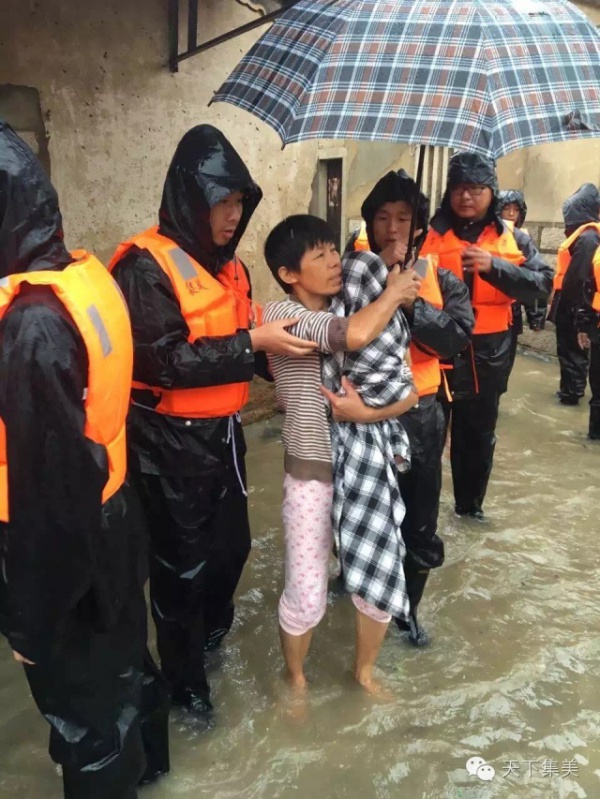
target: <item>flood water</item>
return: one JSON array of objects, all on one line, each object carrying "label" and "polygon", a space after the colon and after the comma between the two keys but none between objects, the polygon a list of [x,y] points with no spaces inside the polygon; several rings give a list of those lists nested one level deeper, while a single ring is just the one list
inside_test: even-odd
[{"label": "flood water", "polygon": [[[214,667],[212,682],[219,723],[212,732],[202,735],[187,725],[179,711],[172,716],[172,775],[140,793],[141,799],[313,799],[496,799],[559,799],[600,796],[600,588],[598,567],[600,544],[600,444],[586,441],[587,404],[574,409],[556,404],[557,366],[522,356],[518,358],[508,395],[502,400],[495,468],[486,506],[488,525],[453,518],[447,470],[439,525],[447,546],[447,563],[431,578],[420,616],[434,639],[428,650],[410,649],[391,628],[379,664],[392,696],[374,701],[353,686],[350,674],[353,652],[353,610],[348,597],[331,594],[328,614],[316,632],[308,670],[311,686],[307,705],[301,718],[292,717],[281,681],[276,606],[282,583],[280,505],[282,473],[276,421],[248,429],[248,464],[254,549],[239,590],[237,623]],[[0,647],[0,798],[61,799],[61,778],[46,754],[46,726],[34,709],[23,677],[3,642]],[[465,763],[478,755],[497,771],[491,782],[468,773]]]}]

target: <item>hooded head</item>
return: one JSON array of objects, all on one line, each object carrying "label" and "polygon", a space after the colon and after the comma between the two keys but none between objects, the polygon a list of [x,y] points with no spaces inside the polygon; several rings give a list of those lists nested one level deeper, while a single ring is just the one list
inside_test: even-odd
[{"label": "hooded head", "polygon": [[564,202],[562,208],[566,234],[568,236],[572,234],[575,230],[586,223],[597,222],[600,220],[600,193],[597,187],[593,184],[589,183],[585,183],[572,195]]},{"label": "hooded head", "polygon": [[527,213],[527,205],[523,193],[518,190],[511,189],[499,192],[497,202],[497,211],[499,215],[502,215],[502,211],[509,205],[515,205],[518,209],[518,218],[513,222],[517,228],[521,228],[525,221]]},{"label": "hooded head", "polygon": [[62,269],[73,260],[66,248],[63,239],[62,219],[55,190],[33,152],[8,124],[0,119],[0,279],[10,274],[49,269]]},{"label": "hooded head", "polygon": [[[176,150],[166,176],[159,216],[161,233],[174,241],[205,268],[215,274],[231,260],[254,211],[262,198],[262,191],[252,179],[247,168],[231,144],[219,130],[209,125],[201,125],[193,128],[184,135]],[[215,244],[211,224],[211,210],[236,192],[240,192],[242,203],[241,216],[233,234],[225,244]]]},{"label": "hooded head", "polygon": [[[376,235],[374,224],[378,212],[389,203],[393,204],[402,203],[404,207],[399,206],[400,210],[404,212],[408,223],[406,234],[407,240],[410,227],[410,221],[415,198],[416,182],[402,169],[397,172],[391,171],[379,180],[363,203],[361,209],[361,214],[365,222],[371,251],[377,254],[390,242],[377,241],[382,237]],[[415,241],[415,245],[418,251],[427,234],[429,215],[429,200],[423,193],[419,193],[417,204],[417,213],[416,230],[423,230]]]},{"label": "hooded head", "polygon": [[[455,155],[450,159],[448,173],[446,189],[441,206],[442,213],[463,222],[484,221],[488,223],[496,220],[495,199],[498,190],[498,186],[494,159],[476,153],[464,152]],[[463,187],[473,187],[475,192],[481,192],[470,194],[465,189],[461,195],[456,193]]]}]

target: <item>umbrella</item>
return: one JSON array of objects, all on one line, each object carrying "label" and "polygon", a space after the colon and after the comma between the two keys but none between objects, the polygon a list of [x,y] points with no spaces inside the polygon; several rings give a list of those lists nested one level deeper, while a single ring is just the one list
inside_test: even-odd
[{"label": "umbrella", "polygon": [[[566,0],[300,0],[284,13],[243,58],[210,102],[225,101],[249,111],[275,129],[285,144],[313,138],[375,140],[461,148],[497,158],[513,150],[545,142],[566,141],[600,135],[600,34],[583,13]],[[424,151],[422,147],[419,167],[422,172]]]},{"label": "umbrella", "polygon": [[600,134],[600,34],[580,10],[565,0],[303,0],[284,13],[250,50],[212,98],[245,108],[275,128],[284,144],[314,138],[337,138],[390,141],[464,148],[496,157],[529,145]]}]

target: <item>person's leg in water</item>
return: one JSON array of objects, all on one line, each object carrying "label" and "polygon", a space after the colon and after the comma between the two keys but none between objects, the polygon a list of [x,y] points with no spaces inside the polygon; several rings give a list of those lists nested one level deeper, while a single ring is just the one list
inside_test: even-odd
[{"label": "person's leg in water", "polygon": [[313,634],[313,628],[302,634],[296,635],[286,632],[280,625],[279,630],[280,640],[284,659],[286,666],[286,680],[291,688],[298,690],[304,690],[307,686],[307,682],[304,671],[304,663],[309,652]]},{"label": "person's leg in water", "polygon": [[577,405],[580,399],[584,396],[588,374],[589,353],[580,348],[577,339],[577,333],[575,325],[574,312],[563,302],[559,301],[555,317],[557,352],[560,368],[560,383],[557,396],[561,404],[568,405]]},{"label": "person's leg in water", "polygon": [[284,494],[282,513],[285,541],[285,587],[279,603],[279,624],[281,645],[286,667],[286,680],[291,687],[297,690],[305,690],[307,682],[304,672],[304,663],[309,651],[314,629],[324,616],[326,608],[330,553],[332,546],[331,509],[333,485],[314,480],[301,481],[286,473],[284,481]]},{"label": "person's leg in water", "polygon": [[386,634],[392,616],[376,608],[354,593],[351,599],[356,609],[356,656],[354,670],[354,676],[357,682],[369,693],[376,694],[381,692],[381,686],[374,676],[374,667]]},{"label": "person's leg in water", "polygon": [[410,620],[396,619],[396,624],[401,631],[408,631],[408,642],[417,647],[427,646],[430,640],[426,631],[418,622],[417,609],[422,598],[431,569],[440,567],[444,561],[444,545],[437,533],[437,529],[442,478],[442,456],[446,432],[445,417],[440,403],[435,395],[423,397],[418,406],[402,416],[403,424],[411,445],[411,469],[398,474],[400,492],[405,508],[401,529],[407,552],[404,564],[406,588],[410,604]]},{"label": "person's leg in water", "polygon": [[222,490],[214,508],[213,529],[216,534],[212,536],[210,558],[207,566],[204,611],[205,650],[212,651],[218,649],[232,626],[235,610],[233,598],[251,549],[251,538],[246,487],[246,472],[244,459],[246,451],[246,445],[240,423],[234,420],[232,424],[233,436],[226,450],[221,455],[225,466]]},{"label": "person's leg in water", "polygon": [[600,440],[600,335],[591,342],[590,353],[589,382],[591,391],[590,410],[588,437],[593,440]]},{"label": "person's leg in water", "polygon": [[150,589],[151,609],[157,632],[157,645],[162,671],[171,688],[173,704],[183,707],[209,727],[213,724],[213,712],[205,666],[204,610],[207,568],[213,537],[217,534],[213,522],[216,490],[209,476],[204,480],[171,476],[138,475],[137,488],[145,510],[151,543],[150,552]]}]

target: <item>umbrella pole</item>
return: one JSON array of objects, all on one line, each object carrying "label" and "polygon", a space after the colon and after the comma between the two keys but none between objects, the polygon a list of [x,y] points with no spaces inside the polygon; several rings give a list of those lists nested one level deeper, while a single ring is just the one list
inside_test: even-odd
[{"label": "umbrella pole", "polygon": [[420,147],[417,171],[415,193],[413,200],[412,218],[407,249],[407,262],[417,255],[413,250],[415,234],[417,222],[419,199],[423,177],[426,148],[423,144]]}]

